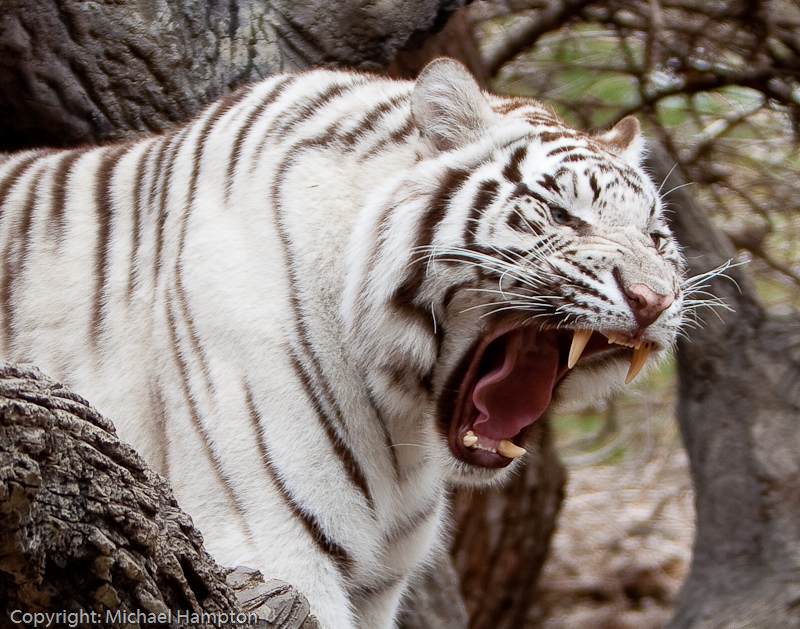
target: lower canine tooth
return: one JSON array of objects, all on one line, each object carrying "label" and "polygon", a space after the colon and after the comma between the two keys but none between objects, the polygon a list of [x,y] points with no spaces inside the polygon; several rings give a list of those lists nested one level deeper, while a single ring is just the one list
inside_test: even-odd
[{"label": "lower canine tooth", "polygon": [[580,329],[575,330],[572,342],[568,359],[568,368],[572,369],[577,362],[586,346],[592,334],[592,331],[587,329]]},{"label": "lower canine tooth", "polygon": [[507,458],[515,459],[526,453],[525,449],[518,446],[508,440],[501,440],[496,449],[498,453]]},{"label": "lower canine tooth", "polygon": [[471,430],[464,434],[462,441],[465,447],[470,448],[474,448],[478,442],[478,438],[472,430]]},{"label": "lower canine tooth", "polygon": [[636,377],[643,367],[651,350],[652,346],[652,342],[645,342],[634,350],[630,366],[625,383],[628,384]]}]

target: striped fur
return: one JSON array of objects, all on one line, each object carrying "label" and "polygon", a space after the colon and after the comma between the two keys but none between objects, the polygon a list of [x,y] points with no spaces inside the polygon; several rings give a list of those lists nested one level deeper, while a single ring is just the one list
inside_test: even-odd
[{"label": "striped fur", "polygon": [[[482,378],[481,356],[510,350],[487,349],[510,330],[612,330],[655,343],[654,356],[671,347],[682,318],[681,258],[663,221],[657,192],[638,166],[641,143],[636,125],[629,120],[597,138],[569,128],[537,102],[484,96],[461,65],[442,59],[428,67],[416,84],[350,73],[322,71],[274,77],[221,99],[195,121],[158,138],[88,150],[26,152],[0,157],[0,341],[4,358],[32,363],[67,382],[116,423],[121,435],[169,478],[180,502],[203,532],[210,552],[225,565],[250,565],[300,588],[325,629],[390,628],[409,578],[439,548],[444,526],[444,493],[448,482],[486,483],[504,477],[518,462],[464,452],[452,443],[456,415],[471,407],[469,381]],[[616,345],[588,356],[567,373],[560,360],[552,405],[602,394],[623,380],[632,350]],[[655,322],[639,326],[623,293],[635,284],[675,298]],[[567,336],[534,332],[562,354]]]}]

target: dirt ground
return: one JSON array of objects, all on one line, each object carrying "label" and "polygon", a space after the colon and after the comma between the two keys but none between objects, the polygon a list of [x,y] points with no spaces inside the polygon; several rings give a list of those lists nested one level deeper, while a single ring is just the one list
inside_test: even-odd
[{"label": "dirt ground", "polygon": [[[673,415],[674,382],[668,368],[624,397],[618,398],[604,409],[588,409],[581,414],[555,420],[561,454],[569,473],[566,497],[548,559],[535,594],[539,602],[528,625],[540,629],[657,629],[669,619],[674,601],[690,565],[695,517],[688,463]],[[580,434],[588,428],[600,426],[593,434]]]}]

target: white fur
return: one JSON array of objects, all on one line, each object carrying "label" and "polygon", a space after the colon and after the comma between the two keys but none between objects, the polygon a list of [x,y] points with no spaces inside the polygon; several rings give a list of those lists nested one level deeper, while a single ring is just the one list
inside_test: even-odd
[{"label": "white fur", "polygon": [[[11,317],[2,320],[4,357],[32,363],[64,380],[114,422],[123,438],[169,478],[180,503],[204,534],[208,549],[221,564],[258,567],[270,578],[286,579],[304,593],[324,629],[391,628],[408,579],[441,545],[445,520],[444,493],[448,481],[488,482],[508,472],[469,470],[454,460],[435,425],[436,400],[451,370],[486,326],[481,310],[468,309],[486,296],[462,293],[449,311],[440,302],[446,288],[472,272],[468,266],[451,269],[431,260],[419,300],[447,331],[438,358],[435,336],[388,304],[406,276],[417,237],[434,192],[453,168],[478,173],[458,192],[456,205],[434,229],[432,248],[458,247],[472,198],[483,179],[497,177],[513,148],[530,143],[525,177],[548,171],[549,162],[529,156],[544,149],[525,115],[543,116],[543,125],[573,134],[566,139],[596,154],[602,141],[570,130],[534,102],[505,116],[494,111],[506,101],[482,95],[463,67],[441,60],[417,84],[319,70],[298,76],[273,95],[283,76],[252,86],[234,105],[215,104],[197,120],[167,136],[132,144],[115,169],[110,189],[112,208],[99,329],[94,327],[99,235],[94,177],[116,146],[82,153],[69,172],[64,230],[54,241],[50,186],[65,153],[44,153],[1,201],[0,239],[6,259],[19,247],[29,189],[41,186],[31,216],[28,254],[12,278]],[[647,273],[672,285],[677,274],[642,243],[656,194],[649,188],[641,199],[622,188],[608,190],[613,207],[603,215],[586,202],[591,190],[579,188],[567,209],[606,232],[587,253],[614,239],[650,265]],[[501,226],[505,206],[498,201],[474,230],[488,245],[528,247],[530,238]],[[353,143],[324,144],[325,133],[346,134],[383,102],[395,101]],[[345,570],[309,535],[302,514],[313,518],[320,532],[345,550],[351,561]],[[392,368],[400,365],[406,374],[432,371],[431,392],[393,382]],[[372,504],[333,447],[330,435],[349,449],[369,488]],[[181,141],[168,189],[161,182],[167,171],[156,155]],[[664,347],[671,345],[681,305],[677,299],[668,325],[655,331]],[[323,107],[301,120],[302,108],[336,85]],[[228,192],[229,163],[243,125],[250,125],[239,146],[233,180]],[[27,155],[0,160],[0,184]],[[375,145],[412,121],[416,126],[387,148]],[[636,162],[629,150],[607,153],[609,163]],[[623,298],[607,319],[628,326]],[[166,198],[162,245],[158,246],[160,196]],[[568,378],[569,391],[581,390],[580,367]],[[150,158],[140,180],[136,168],[147,150]],[[617,378],[621,366],[604,370]],[[570,264],[554,257],[553,268]],[[586,382],[598,379],[587,367]],[[330,418],[327,432],[319,413]]]}]

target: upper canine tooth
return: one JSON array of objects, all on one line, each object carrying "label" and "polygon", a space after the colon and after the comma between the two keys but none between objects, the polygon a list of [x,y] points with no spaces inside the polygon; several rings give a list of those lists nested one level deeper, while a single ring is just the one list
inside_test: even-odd
[{"label": "upper canine tooth", "polygon": [[471,430],[464,434],[462,441],[465,447],[471,448],[477,445],[478,439],[477,435]]},{"label": "upper canine tooth", "polygon": [[572,369],[582,354],[592,334],[592,331],[587,329],[577,329],[574,333],[569,355],[567,368]]},{"label": "upper canine tooth", "polygon": [[525,449],[520,447],[508,440],[501,440],[496,449],[496,452],[507,458],[517,458],[526,453]]},{"label": "upper canine tooth", "polygon": [[635,349],[634,350],[630,366],[625,383],[628,384],[636,377],[643,367],[651,350],[652,346],[652,342],[645,342]]},{"label": "upper canine tooth", "polygon": [[605,333],[608,339],[608,343],[610,344],[615,342],[617,338],[617,334],[613,332],[608,332],[610,333]]}]

